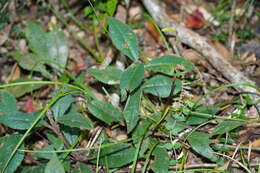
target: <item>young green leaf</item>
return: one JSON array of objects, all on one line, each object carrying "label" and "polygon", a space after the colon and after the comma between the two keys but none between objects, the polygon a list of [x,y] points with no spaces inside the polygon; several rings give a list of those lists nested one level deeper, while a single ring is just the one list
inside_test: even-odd
[{"label": "young green leaf", "polygon": [[127,89],[131,92],[135,89],[141,84],[144,74],[144,67],[143,63],[137,62],[135,62],[122,73],[120,81],[120,88],[123,89]]},{"label": "young green leaf", "polygon": [[139,89],[138,89],[130,94],[127,100],[125,108],[123,114],[126,122],[127,128],[127,132],[129,133],[136,127],[139,117],[140,102],[141,102],[142,91],[140,87]]},{"label": "young green leaf", "polygon": [[115,67],[111,66],[110,66],[105,69],[101,70],[96,69],[92,69],[88,70],[88,73],[92,75],[99,81],[109,85],[119,84],[119,82],[122,72],[121,70]]},{"label": "young green leaf", "polygon": [[117,121],[121,121],[123,119],[123,115],[122,114],[118,109],[119,108],[114,107],[111,103],[103,101],[96,100],[92,100],[88,105],[88,108],[91,113],[97,118],[107,123],[111,123]]},{"label": "young green leaf", "polygon": [[144,83],[142,86],[143,91],[147,92],[156,96],[164,98],[169,96],[171,94],[172,84],[173,79],[172,78],[161,75],[156,75]]},{"label": "young green leaf", "polygon": [[[3,172],[4,167],[9,157],[8,157],[12,152],[18,142],[21,138],[23,136],[15,134],[14,134],[12,135],[11,135],[0,138],[0,172]],[[10,173],[15,172],[15,171],[20,164],[21,164],[23,159],[24,159],[24,152],[21,152],[17,151],[14,156],[9,163],[6,169],[5,170],[6,173]],[[24,147],[22,146],[19,148],[21,149]]]},{"label": "young green leaf", "polygon": [[76,127],[82,129],[89,129],[93,128],[93,125],[90,119],[86,117],[84,117],[80,114],[77,112],[75,108],[73,108],[70,112],[64,115],[59,117],[58,120],[59,123],[66,125],[70,127]]},{"label": "young green leaf", "polygon": [[152,60],[147,64],[146,63],[145,68],[158,72],[164,73],[173,76],[180,75],[184,74],[188,72],[191,72],[194,68],[193,64],[189,61],[181,57],[170,55],[163,55],[165,56],[161,56]]},{"label": "young green leaf", "polygon": [[194,131],[196,132],[191,133],[191,135],[189,135],[187,139],[193,150],[197,152],[199,154],[207,158],[213,162],[217,162],[219,159],[213,152],[209,145],[211,143],[209,139],[209,135],[205,133]]},{"label": "young green leaf", "polygon": [[16,99],[8,92],[4,90],[0,90],[0,115],[8,115],[15,114],[17,112],[18,108],[16,101]]},{"label": "young green leaf", "polygon": [[225,133],[230,131],[236,128],[245,124],[246,123],[242,121],[226,120],[224,121],[223,121],[216,126],[211,134],[211,136],[224,134]]},{"label": "young green leaf", "polygon": [[[12,114],[0,116],[0,123],[2,123],[7,126],[14,129],[23,130],[28,129],[35,120],[40,112],[42,110],[31,113],[16,112],[15,114]],[[39,126],[44,124],[44,121],[42,120],[38,122],[37,124],[38,128]]]},{"label": "young green leaf", "polygon": [[59,160],[56,154],[53,154],[52,158],[51,159],[47,164],[45,168],[45,169],[44,173],[65,173],[65,172],[64,168],[62,164]]},{"label": "young green leaf", "polygon": [[125,24],[119,20],[111,17],[110,16],[108,21],[109,29],[109,34],[112,41],[116,48],[129,58],[134,61],[138,60],[139,56],[138,40],[134,32]]},{"label": "young green leaf", "polygon": [[113,16],[116,10],[117,5],[118,1],[119,0],[108,0],[106,4],[107,8],[107,10],[106,10],[109,16]]}]

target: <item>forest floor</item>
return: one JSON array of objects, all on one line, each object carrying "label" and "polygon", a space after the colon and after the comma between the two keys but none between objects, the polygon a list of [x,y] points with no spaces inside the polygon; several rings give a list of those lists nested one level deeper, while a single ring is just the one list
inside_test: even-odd
[{"label": "forest floor", "polygon": [[208,0],[90,0],[81,1],[77,0],[36,0],[16,1],[0,0],[0,173],[5,172],[111,172],[120,173],[133,172],[224,172],[239,173],[248,172],[253,173],[260,172],[260,4],[257,0],[222,0],[218,1]]}]

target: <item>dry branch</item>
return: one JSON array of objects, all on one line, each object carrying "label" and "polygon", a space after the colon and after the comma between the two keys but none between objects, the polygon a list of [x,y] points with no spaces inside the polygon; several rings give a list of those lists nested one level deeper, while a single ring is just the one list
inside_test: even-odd
[{"label": "dry branch", "polygon": [[[142,0],[143,4],[151,15],[161,28],[171,28],[176,31],[176,33],[168,32],[167,35],[172,36],[177,36],[180,41],[185,44],[191,47],[201,53],[212,65],[215,69],[222,73],[222,75],[232,83],[245,83],[250,84],[255,86],[255,83],[249,79],[227,61],[217,51],[214,47],[210,45],[210,41],[206,38],[187,28],[177,23],[171,18],[167,15],[166,10],[163,6],[163,2],[158,0]],[[245,92],[257,92],[256,89],[244,86],[241,85],[237,88]]]}]

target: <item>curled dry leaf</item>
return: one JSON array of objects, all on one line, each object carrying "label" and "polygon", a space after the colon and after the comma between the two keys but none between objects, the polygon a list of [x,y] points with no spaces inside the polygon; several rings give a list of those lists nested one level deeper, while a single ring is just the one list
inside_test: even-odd
[{"label": "curled dry leaf", "polygon": [[186,26],[189,28],[194,29],[198,29],[202,28],[205,24],[205,19],[203,14],[198,8],[196,9],[188,16]]}]

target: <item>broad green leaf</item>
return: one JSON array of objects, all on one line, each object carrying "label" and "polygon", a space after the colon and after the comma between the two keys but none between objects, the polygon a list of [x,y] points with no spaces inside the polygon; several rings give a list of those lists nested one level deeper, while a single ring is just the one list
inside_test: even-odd
[{"label": "broad green leaf", "polygon": [[174,95],[175,95],[181,92],[182,90],[182,81],[179,79],[175,79],[174,81],[173,94]]},{"label": "broad green leaf", "polygon": [[151,169],[155,172],[165,173],[169,173],[168,169],[170,162],[170,160],[166,149],[160,146],[157,146],[153,152],[154,157],[155,155],[155,159],[154,161],[151,165]]},{"label": "broad green leaf", "polygon": [[135,89],[141,84],[144,74],[144,67],[143,63],[137,62],[135,62],[124,71],[121,76],[120,83],[120,88],[123,89],[127,89],[131,92]]},{"label": "broad green leaf", "polygon": [[16,100],[13,95],[12,95],[8,92],[4,90],[0,90],[0,118],[2,115],[6,115],[15,114],[17,112],[18,108]]},{"label": "broad green leaf", "polygon": [[[54,68],[60,72],[64,72],[66,65],[69,51],[68,47],[68,43],[66,38],[63,32],[59,31],[56,27],[52,32],[47,33],[46,41],[47,45],[48,54],[49,60],[48,58],[47,64]],[[41,56],[40,53],[39,55]]]},{"label": "broad green leaf", "polygon": [[172,87],[172,83],[173,79],[172,78],[161,75],[156,75],[144,83],[142,87],[143,89],[143,91],[147,92],[156,96],[164,98],[170,96]]},{"label": "broad green leaf", "polygon": [[140,87],[139,89],[131,93],[128,98],[126,104],[125,108],[123,113],[125,121],[126,121],[127,128],[127,132],[129,133],[136,127],[139,117],[140,102],[141,102],[142,91]]},{"label": "broad green leaf", "polygon": [[28,41],[30,47],[33,53],[31,53],[24,55],[20,52],[16,52],[10,53],[18,62],[21,67],[28,70],[33,71],[38,71],[44,76],[48,78],[52,77],[46,69],[46,65],[52,67],[54,71],[58,74],[64,72],[68,56],[68,45],[67,40],[64,33],[55,28],[52,32],[47,33],[37,24],[33,22],[28,22],[26,27],[24,33]]},{"label": "broad green leaf", "polygon": [[22,52],[18,51],[14,51],[10,53],[9,54],[9,55],[15,58],[15,59],[22,68],[27,70],[30,71],[35,71],[40,72],[43,76],[47,78],[51,78],[52,76],[46,69],[46,68],[44,64],[46,63],[38,57],[39,56],[33,53],[23,54]]},{"label": "broad green leaf", "polygon": [[181,57],[170,55],[163,55],[165,56],[161,56],[152,60],[147,64],[146,63],[145,68],[158,72],[164,73],[172,76],[186,74],[184,73],[191,72],[194,68],[194,67],[192,63],[185,59]]},{"label": "broad green leaf", "polygon": [[35,166],[31,166],[31,165],[26,167],[18,168],[17,172],[22,173],[44,173],[45,164],[39,164],[39,163]]},{"label": "broad green leaf", "polygon": [[121,121],[123,119],[123,115],[122,114],[119,110],[118,108],[114,107],[111,103],[103,101],[96,100],[92,100],[88,105],[88,108],[91,113],[97,118],[107,123],[111,123],[117,121]]},{"label": "broad green leaf", "polygon": [[48,52],[48,48],[46,40],[46,33],[41,26],[33,22],[29,21],[29,23],[28,21],[25,30],[24,28],[24,33],[28,41],[29,45],[29,46],[34,53],[39,55],[44,58],[49,58]]},{"label": "broad green leaf", "polygon": [[78,165],[77,163],[75,170],[74,168],[73,173],[94,173],[94,171],[92,170],[84,164],[83,163],[79,163]]},{"label": "broad green leaf", "polygon": [[[0,116],[0,123],[2,123],[7,126],[14,129],[23,130],[28,129],[37,117],[41,111],[35,111],[37,112],[29,113],[17,112],[13,114],[6,114],[2,116]],[[43,125],[44,123],[44,121],[42,120],[38,122],[37,126]]]},{"label": "broad green leaf", "polygon": [[230,131],[236,128],[245,124],[245,122],[241,121],[229,120],[225,120],[223,121],[216,126],[211,134],[211,136],[224,134],[225,133]]},{"label": "broad green leaf", "polygon": [[106,4],[107,8],[107,10],[106,10],[109,16],[113,16],[116,10],[117,5],[118,1],[119,0],[108,0]]},{"label": "broad green leaf", "polygon": [[180,133],[181,132],[186,128],[189,126],[184,123],[173,119],[170,120],[169,119],[165,125],[165,128],[170,131],[170,134],[176,136],[178,136]]},{"label": "broad green leaf", "polygon": [[219,108],[215,106],[199,105],[201,106],[199,106],[195,109],[194,113],[191,113],[187,119],[186,122],[187,123],[192,125],[201,124],[207,121],[208,121],[208,119],[214,116],[219,110]]},{"label": "broad green leaf", "polygon": [[64,168],[62,164],[59,160],[56,154],[53,154],[52,158],[51,159],[47,164],[45,168],[45,171],[43,172],[48,173],[65,173],[65,172]]},{"label": "broad green leaf", "polygon": [[138,60],[139,56],[138,40],[134,32],[130,29],[128,25],[125,24],[119,20],[111,17],[110,16],[108,21],[109,29],[109,34],[111,39],[116,48],[129,58],[134,61]]},{"label": "broad green leaf", "polygon": [[199,154],[207,158],[213,162],[217,162],[219,159],[213,152],[209,145],[211,143],[209,139],[209,134],[204,133],[194,131],[196,132],[192,132],[191,135],[188,136],[187,139],[193,150],[197,152]]},{"label": "broad green leaf", "polygon": [[[22,96],[33,91],[38,89],[42,87],[44,85],[34,85],[30,84],[32,85],[20,85],[12,87],[7,88],[7,90],[17,98]],[[19,78],[19,79],[11,81],[10,83],[23,82],[31,81],[35,81],[35,80],[28,78]]]},{"label": "broad green leaf", "polygon": [[74,144],[74,143],[78,138],[80,134],[80,129],[76,128],[74,128],[64,125],[62,125],[61,123],[60,128],[64,136],[71,145]]},{"label": "broad green leaf", "polygon": [[[4,167],[10,155],[13,151],[17,143],[18,143],[22,136],[21,135],[13,134],[14,135],[10,135],[0,138],[0,172],[3,172]],[[24,158],[24,152],[21,152],[17,151],[9,163],[5,171],[5,173],[13,173],[22,162]],[[19,148],[21,149],[24,147],[22,146]]]},{"label": "broad green leaf", "polygon": [[[99,159],[100,159],[99,162],[100,165],[105,166],[109,168],[116,168],[121,167],[130,163],[133,161],[135,153],[135,148],[130,146],[126,144],[117,144],[110,147],[106,147],[102,149],[101,148]],[[95,164],[96,160],[95,160],[91,162],[94,162]]]},{"label": "broad green leaf", "polygon": [[82,129],[89,129],[93,128],[93,125],[90,119],[86,117],[84,117],[74,109],[73,108],[70,112],[64,115],[59,117],[58,120],[59,123],[66,125],[70,127],[76,127]]},{"label": "broad green leaf", "polygon": [[88,73],[92,75],[98,80],[106,84],[112,85],[117,84],[119,84],[119,82],[122,72],[121,70],[115,67],[111,66],[110,66],[105,69],[101,70],[96,69],[92,69],[88,70]]},{"label": "broad green leaf", "polygon": [[61,117],[64,116],[65,113],[69,108],[74,100],[72,96],[70,95],[66,95],[62,97],[57,101],[55,103],[52,107],[51,109],[53,112],[53,113],[55,120],[56,120]]}]

